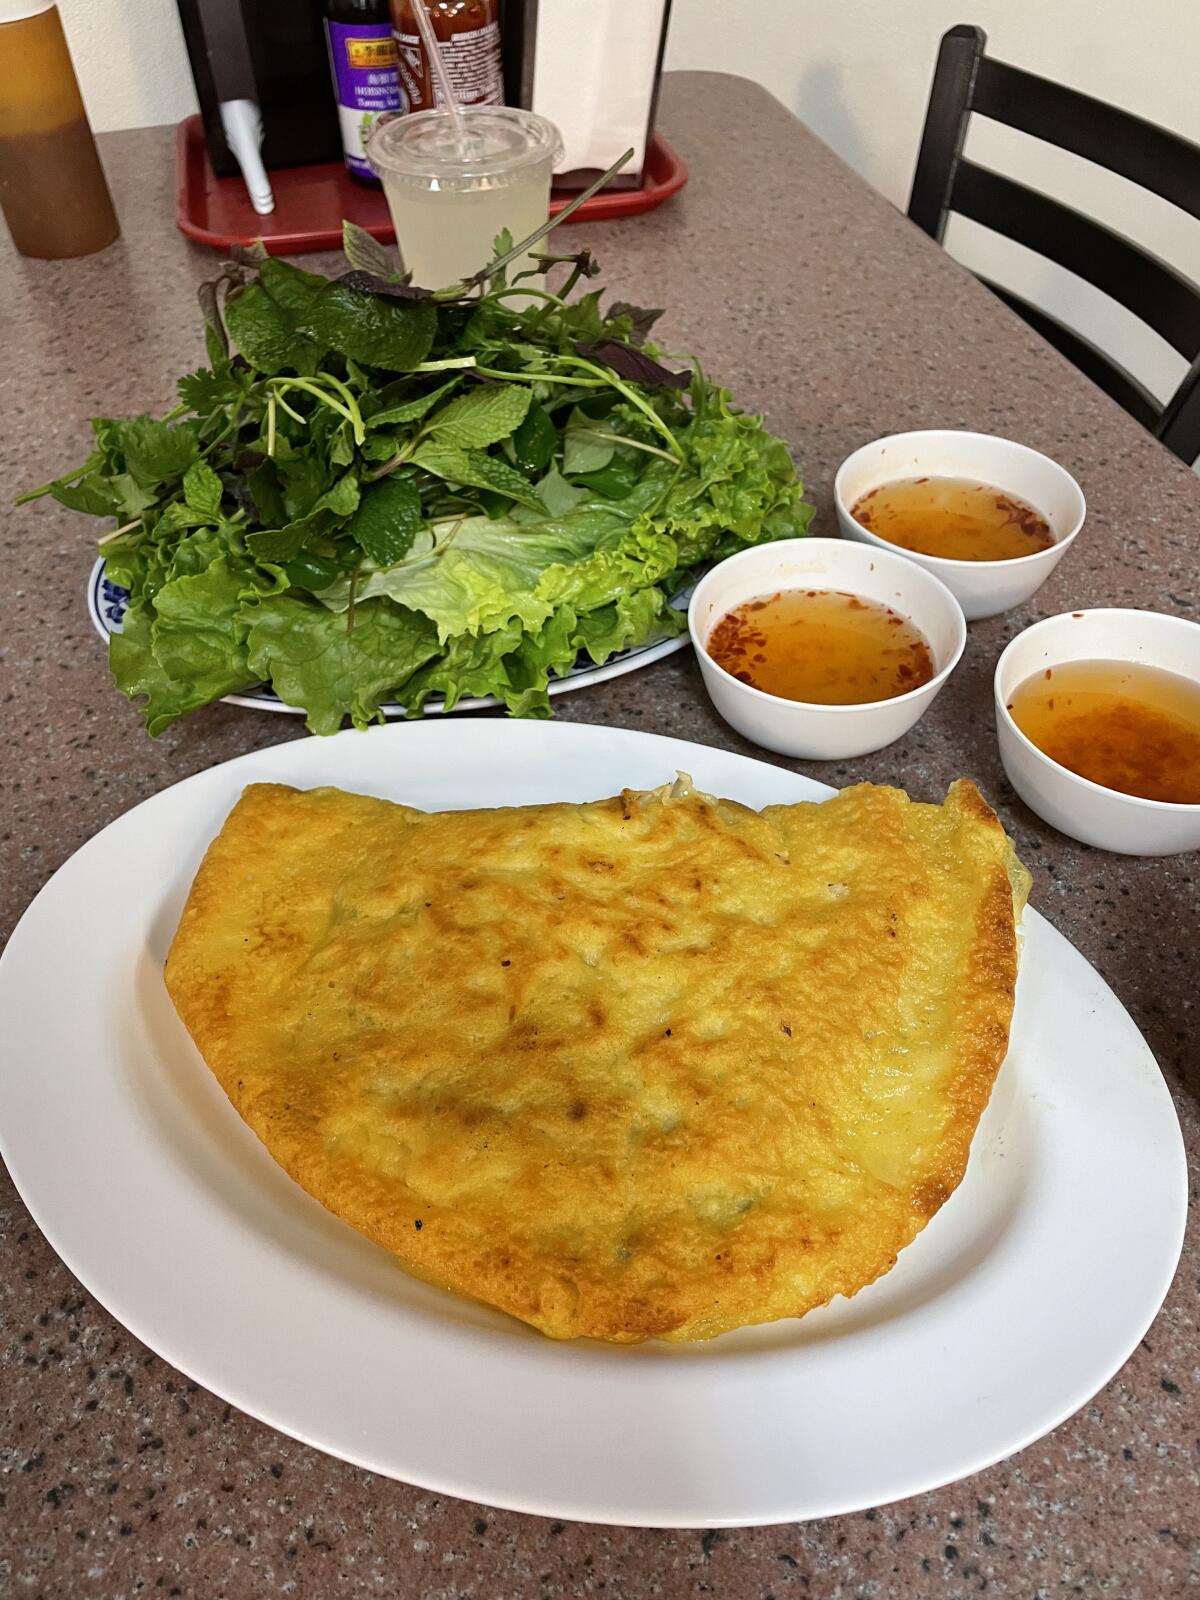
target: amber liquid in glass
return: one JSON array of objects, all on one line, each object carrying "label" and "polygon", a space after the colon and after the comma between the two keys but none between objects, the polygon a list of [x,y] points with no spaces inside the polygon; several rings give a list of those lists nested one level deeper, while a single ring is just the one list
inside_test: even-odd
[{"label": "amber liquid in glass", "polygon": [[851,509],[853,519],[879,537],[902,548],[949,559],[977,561],[1015,559],[1048,548],[1054,541],[1048,521],[1029,504],[996,488],[967,479],[929,476],[899,480],[880,486],[860,498]]},{"label": "amber liquid in glass", "polygon": [[1200,683],[1161,669],[1126,662],[1082,661],[1048,668],[1019,684],[1007,705],[1019,729],[1049,757],[1072,771],[1107,788],[1142,798],[1200,805]]},{"label": "amber liquid in glass", "polygon": [[893,698],[923,685],[935,675],[930,645],[912,623],[883,605],[846,592],[817,590],[787,590],[749,601],[719,619],[705,646],[713,660],[739,680],[781,698],[820,704],[859,704]]}]

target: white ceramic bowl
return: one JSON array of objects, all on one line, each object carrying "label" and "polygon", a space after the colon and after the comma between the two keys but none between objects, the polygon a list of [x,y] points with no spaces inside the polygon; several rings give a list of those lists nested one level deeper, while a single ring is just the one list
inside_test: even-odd
[{"label": "white ceramic bowl", "polygon": [[[1087,510],[1083,494],[1076,480],[1052,459],[1024,445],[992,435],[956,430],[928,430],[892,435],[865,445],[846,458],[835,477],[835,509],[843,536],[900,554],[940,578],[957,598],[968,621],[996,615],[1028,600],[1049,576],[1081,530]],[[1009,560],[972,561],[943,558],[905,550],[865,528],[851,516],[851,508],[864,495],[889,482],[916,476],[958,477],[992,485],[1029,503],[1047,519],[1055,541],[1047,549]]]},{"label": "white ceramic bowl", "polygon": [[1167,670],[1200,683],[1200,624],[1155,612],[1121,609],[1097,609],[1047,618],[1018,634],[1000,656],[994,678],[997,731],[1002,764],[1016,792],[1038,815],[1065,834],[1101,849],[1132,855],[1162,855],[1200,848],[1200,806],[1144,799],[1114,791],[1075,774],[1042,752],[1017,726],[1006,706],[1021,683],[1047,668],[1081,660],[1134,662]]},{"label": "white ceramic bowl", "polygon": [[[716,565],[696,586],[688,610],[689,629],[707,691],[717,711],[730,724],[760,746],[788,755],[823,760],[858,756],[882,748],[907,732],[927,709],[961,657],[966,641],[965,619],[955,598],[939,580],[897,555],[836,539],[803,537],[750,548]],[[921,687],[891,699],[852,705],[829,705],[794,701],[772,695],[746,684],[721,668],[708,653],[705,644],[717,622],[731,609],[750,600],[793,587],[845,591],[886,605],[912,622],[928,641],[936,670],[934,677]]]}]

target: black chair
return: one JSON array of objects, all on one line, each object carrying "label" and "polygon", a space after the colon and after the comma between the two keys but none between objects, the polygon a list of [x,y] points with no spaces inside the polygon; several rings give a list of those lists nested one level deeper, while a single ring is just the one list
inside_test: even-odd
[{"label": "black chair", "polygon": [[950,212],[957,212],[1040,253],[1104,291],[1160,334],[1192,366],[1165,407],[1136,378],[1080,334],[1008,290],[983,280],[996,294],[1182,459],[1190,463],[1200,456],[1200,287],[1151,253],[1112,230],[1065,205],[965,158],[962,153],[970,115],[980,114],[1072,152],[1129,179],[1200,219],[1200,146],[1094,98],[985,56],[986,36],[979,27],[959,25],[942,37],[907,214],[940,244]]}]

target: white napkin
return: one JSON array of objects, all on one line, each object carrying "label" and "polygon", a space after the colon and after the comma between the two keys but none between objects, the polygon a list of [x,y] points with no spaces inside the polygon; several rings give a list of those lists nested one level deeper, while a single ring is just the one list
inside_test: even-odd
[{"label": "white napkin", "polygon": [[557,171],[568,172],[583,168],[606,169],[630,145],[635,155],[621,172],[640,175],[644,160],[648,120],[667,0],[540,0],[537,6],[532,109],[553,121],[562,133],[565,150]]}]

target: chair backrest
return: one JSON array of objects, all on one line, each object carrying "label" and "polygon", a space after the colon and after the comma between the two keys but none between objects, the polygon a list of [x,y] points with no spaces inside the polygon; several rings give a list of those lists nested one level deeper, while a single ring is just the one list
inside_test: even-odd
[{"label": "chair backrest", "polygon": [[1192,364],[1186,378],[1164,408],[1136,378],[1080,334],[1007,290],[995,291],[1184,460],[1200,456],[1200,287],[1149,251],[1080,212],[964,157],[963,148],[970,116],[980,114],[1079,155],[1138,184],[1200,219],[1200,145],[1087,95],[986,56],[986,34],[975,26],[959,25],[942,37],[908,208],[908,217],[941,243],[949,215],[954,211],[1013,239],[1080,276],[1132,311]]}]

